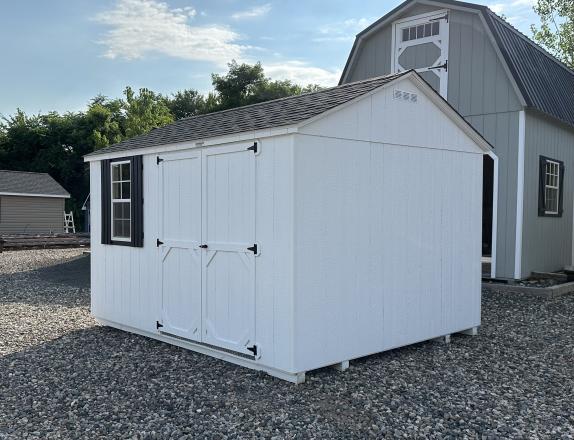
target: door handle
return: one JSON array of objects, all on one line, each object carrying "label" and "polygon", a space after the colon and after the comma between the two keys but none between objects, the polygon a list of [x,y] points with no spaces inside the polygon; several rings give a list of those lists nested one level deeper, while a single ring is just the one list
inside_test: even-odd
[{"label": "door handle", "polygon": [[203,245],[199,245],[199,248],[203,249],[207,249],[208,247],[208,245],[206,244],[201,244]]}]

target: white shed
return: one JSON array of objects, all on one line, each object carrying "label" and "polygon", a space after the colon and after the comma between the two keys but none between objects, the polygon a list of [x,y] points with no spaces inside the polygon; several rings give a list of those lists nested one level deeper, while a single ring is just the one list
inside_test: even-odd
[{"label": "white shed", "polygon": [[492,154],[488,143],[413,71],[343,85],[317,92],[185,119],[86,156],[91,173],[92,244],[92,313],[101,323],[164,341],[296,382],[302,382],[307,371],[333,364],[345,368],[352,359],[460,331],[475,331],[480,324],[481,290],[481,211],[483,154]]}]

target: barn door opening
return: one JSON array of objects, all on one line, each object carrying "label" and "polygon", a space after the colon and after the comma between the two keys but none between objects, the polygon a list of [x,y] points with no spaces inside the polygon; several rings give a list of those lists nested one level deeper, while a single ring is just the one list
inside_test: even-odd
[{"label": "barn door opening", "polygon": [[482,205],[482,276],[486,278],[496,278],[496,249],[497,227],[498,182],[498,165],[496,156],[492,155],[483,155],[483,182]]},{"label": "barn door opening", "polygon": [[201,183],[201,151],[173,153],[158,156],[160,207],[160,230],[158,242],[161,273],[162,305],[162,320],[157,324],[161,332],[196,341],[201,341],[201,312],[202,259],[201,238]]},{"label": "barn door opening", "polygon": [[438,92],[446,99],[447,95],[448,69],[448,54],[449,32],[448,11],[443,10],[428,14],[419,15],[399,20],[393,24],[393,32],[394,46],[392,62],[394,73],[414,69]]},{"label": "barn door opening", "polygon": [[255,257],[257,250],[255,244],[255,154],[244,146],[221,147],[206,149],[203,153],[203,242],[206,247],[203,259],[203,342],[229,350],[249,355],[256,354],[255,339]]}]

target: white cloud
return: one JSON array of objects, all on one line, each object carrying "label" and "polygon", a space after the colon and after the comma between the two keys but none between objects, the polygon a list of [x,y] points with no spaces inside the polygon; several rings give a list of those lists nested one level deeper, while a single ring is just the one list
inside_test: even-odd
[{"label": "white cloud", "polygon": [[507,5],[506,5],[502,3],[498,3],[496,4],[492,4],[488,5],[489,9],[490,9],[497,14],[500,15],[505,11]]},{"label": "white cloud", "polygon": [[268,14],[271,10],[271,4],[263,4],[265,5],[258,6],[248,10],[242,11],[232,14],[232,18],[236,20],[248,19],[261,17]]},{"label": "white cloud", "polygon": [[363,17],[364,18],[353,18],[338,22],[323,25],[319,27],[319,36],[312,39],[315,41],[321,42],[326,41],[352,41],[357,33],[366,28],[371,23],[375,20],[372,19]]},{"label": "white cloud", "polygon": [[237,44],[239,35],[227,27],[216,25],[193,26],[188,23],[197,14],[193,7],[177,8],[170,8],[167,4],[156,0],[118,0],[113,9],[98,14],[93,20],[110,28],[101,41],[107,48],[104,56],[109,58],[138,59],[150,54],[160,54],[183,59],[209,61],[222,65],[233,59],[239,59],[248,47]]},{"label": "white cloud", "polygon": [[301,85],[314,84],[318,84],[322,86],[336,86],[341,76],[341,70],[329,70],[317,67],[311,66],[304,62],[292,60],[279,63],[275,63],[263,64],[264,70],[266,75],[274,79],[287,79]]}]

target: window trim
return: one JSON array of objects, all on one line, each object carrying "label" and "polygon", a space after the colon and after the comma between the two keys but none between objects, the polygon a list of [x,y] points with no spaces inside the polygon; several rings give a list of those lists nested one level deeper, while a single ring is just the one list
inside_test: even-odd
[{"label": "window trim", "polygon": [[[131,160],[127,159],[128,160],[119,160],[110,162],[110,186],[109,190],[110,194],[110,237],[112,242],[122,242],[131,243],[132,241],[133,228],[132,223],[132,203],[133,203],[131,194],[132,192],[133,181],[132,172],[132,165]],[[130,232],[129,237],[120,237],[114,235],[114,203],[128,203],[129,205],[130,216],[129,220],[130,226]],[[130,186],[130,199],[115,199],[113,196],[113,183],[120,183],[120,187],[123,182],[129,182]],[[130,173],[130,177],[129,181],[119,180],[120,181],[114,181],[113,176],[113,170],[114,166],[120,166],[125,164],[129,165]],[[123,177],[120,174],[120,179]]]},{"label": "window trim", "polygon": [[[545,215],[557,215],[559,212],[559,197],[561,185],[562,183],[560,177],[560,163],[554,160],[547,160],[545,163],[544,175],[545,181],[544,189],[545,193],[545,199],[548,192],[548,189],[555,191],[556,195],[555,202],[555,209],[550,210],[545,200]],[[556,185],[550,185],[548,182],[548,177],[556,177]]]},{"label": "window trim", "polygon": [[[564,162],[557,159],[550,158],[542,155],[539,158],[539,198],[538,215],[541,217],[562,217],[563,211],[564,170],[565,172]],[[557,186],[551,186],[546,184],[547,170],[547,164],[556,164],[558,169],[557,180]],[[556,206],[557,210],[547,210],[546,201],[547,188],[551,188],[556,190],[557,202]]]},{"label": "window trim", "polygon": [[[110,159],[102,159],[100,162],[101,166],[100,193],[101,211],[100,240],[102,245],[112,245],[133,247],[140,248],[144,247],[144,218],[143,205],[144,201],[143,192],[144,187],[143,180],[144,162],[142,154],[141,155],[126,156]],[[112,223],[112,187],[111,183],[112,165],[119,162],[128,162],[131,164],[130,173],[130,180],[131,184],[130,191],[131,206],[130,207],[130,240],[120,237],[114,237],[113,240],[111,235]]]}]

